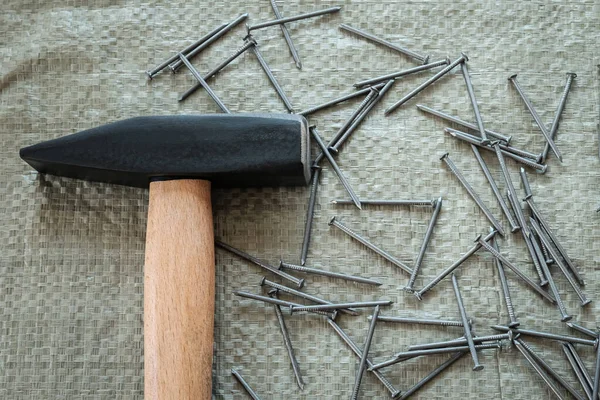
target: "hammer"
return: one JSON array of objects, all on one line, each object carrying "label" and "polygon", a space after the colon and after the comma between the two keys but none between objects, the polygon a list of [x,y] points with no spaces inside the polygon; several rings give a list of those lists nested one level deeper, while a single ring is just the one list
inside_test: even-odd
[{"label": "hammer", "polygon": [[211,399],[215,282],[214,238],[211,199],[211,185],[230,187],[307,185],[310,178],[310,148],[307,122],[302,116],[270,114],[215,114],[207,115],[138,117],[109,124],[20,149],[21,158],[41,173],[146,188],[150,188],[144,273],[144,339],[145,399],[197,399]]}]

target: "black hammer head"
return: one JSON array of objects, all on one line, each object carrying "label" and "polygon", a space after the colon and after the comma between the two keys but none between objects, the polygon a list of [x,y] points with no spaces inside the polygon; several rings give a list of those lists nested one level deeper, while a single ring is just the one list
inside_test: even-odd
[{"label": "black hammer head", "polygon": [[310,150],[307,121],[301,116],[282,114],[212,114],[208,115],[186,115],[141,117],[124,120],[41,143],[21,149],[19,156],[39,172],[67,177],[147,188],[152,179],[203,179],[212,181],[214,185],[231,187],[295,185],[306,185],[310,178]]}]

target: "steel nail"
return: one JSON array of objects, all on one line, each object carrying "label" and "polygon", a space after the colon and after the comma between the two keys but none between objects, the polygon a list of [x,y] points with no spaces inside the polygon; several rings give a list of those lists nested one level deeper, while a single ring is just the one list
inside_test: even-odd
[{"label": "steel nail", "polygon": [[538,337],[557,341],[568,342],[574,344],[579,344],[591,346],[596,347],[599,340],[592,340],[571,336],[538,331],[520,328],[510,328],[506,326],[498,325],[492,325],[491,328],[497,331],[503,332],[507,332],[511,330],[516,333],[526,336]]},{"label": "steel nail", "polygon": [[[556,136],[560,119],[565,106],[567,97],[571,87],[573,79],[578,76],[574,73],[567,73],[567,81],[563,92],[560,99],[551,128],[549,133],[551,138],[554,139]],[[546,160],[548,153],[550,149],[550,144],[546,143],[541,155],[542,163]]]},{"label": "steel nail", "polygon": [[488,167],[481,155],[476,145],[471,144],[471,148],[473,153],[481,168],[500,206],[508,221],[511,226],[511,232],[515,232],[520,230],[520,225],[516,222],[509,209]]},{"label": "steel nail", "polygon": [[371,110],[382,100],[384,96],[394,84],[394,80],[389,80],[385,85],[378,93],[376,97],[370,102],[355,120],[354,120],[352,124],[335,143],[333,146],[329,147],[330,151],[332,151],[336,154],[338,153],[340,148],[366,117]]},{"label": "steel nail", "polygon": [[573,329],[574,329],[593,338],[598,338],[598,336],[599,336],[597,332],[590,329],[584,327],[578,324],[571,322],[567,322],[566,325]]},{"label": "steel nail", "polygon": [[587,371],[583,372],[575,359],[574,355],[571,353],[569,345],[566,343],[562,343],[562,348],[572,369],[585,392],[589,400],[593,399],[592,398],[592,385],[591,380],[588,373],[589,382],[586,378]]},{"label": "steel nail", "polygon": [[303,266],[306,262],[309,247],[313,221],[314,217],[314,212],[316,201],[319,183],[320,174],[322,168],[317,165],[313,165],[313,173],[310,193],[305,223],[302,247],[301,252],[300,261]]},{"label": "steel nail", "polygon": [[[435,349],[440,348],[462,346],[467,346],[468,343],[466,338],[462,337],[457,339],[446,341],[429,343],[425,344],[416,345],[412,345],[408,347],[408,351],[413,351],[431,349]],[[509,332],[502,334],[482,336],[480,337],[474,337],[473,340],[475,344],[480,344],[484,342],[488,342],[492,341],[497,342],[503,340],[507,340],[512,341],[513,337],[512,333],[510,330]]]},{"label": "steel nail", "polygon": [[[337,323],[329,319],[328,322],[342,340],[349,346],[356,356],[360,359],[362,358],[362,352],[356,344]],[[401,393],[401,391],[396,389],[379,371],[374,371],[368,370],[373,373],[383,385],[387,388],[390,393],[392,399],[396,399]],[[371,368],[374,364],[367,358],[366,362],[368,367]]]},{"label": "steel nail", "polygon": [[337,310],[352,308],[362,308],[380,306],[389,306],[394,303],[391,301],[365,301],[363,302],[358,302],[342,303],[332,304],[312,305],[308,306],[304,305],[290,305],[289,308],[290,314],[297,312],[325,311]]},{"label": "steel nail", "polygon": [[377,316],[380,311],[380,306],[376,305],[374,310],[371,321],[365,341],[363,348],[362,354],[360,360],[359,367],[356,374],[354,387],[352,391],[351,400],[357,400],[363,375],[367,364],[368,355],[374,334],[375,329],[377,321]]},{"label": "steel nail", "polygon": [[[434,207],[436,202],[435,200],[374,200],[368,199],[366,200],[361,200],[361,205],[389,206],[427,206]],[[340,205],[349,205],[354,204],[350,201],[346,200],[340,200],[336,199],[331,201],[331,204]]]},{"label": "steel nail", "polygon": [[[501,286],[504,296],[505,304],[510,320],[509,327],[515,327],[520,325],[515,313],[509,288],[503,265],[501,261],[497,258],[495,258],[495,262],[501,284]],[[497,251],[499,250],[496,239],[494,237],[491,241],[493,248]]]},{"label": "steel nail", "polygon": [[341,279],[354,282],[361,283],[378,286],[382,285],[382,283],[371,279],[354,276],[345,274],[339,273],[301,266],[291,264],[281,261],[280,264],[279,269],[289,269],[301,272]]},{"label": "steel nail", "polygon": [[445,153],[440,159],[446,163],[450,170],[456,177],[490,222],[499,233],[504,237],[504,232],[503,228],[498,220],[493,216],[491,212],[486,205],[485,205],[480,197],[466,179],[458,168],[450,158],[449,153]]},{"label": "steel nail", "polygon": [[300,279],[279,270],[275,267],[263,261],[229,245],[218,240],[215,240],[215,245],[236,255],[260,267],[265,269],[274,274],[280,276],[280,277],[293,283],[299,287],[297,288],[302,288],[304,284],[304,279]]},{"label": "steel nail", "polygon": [[275,20],[265,22],[249,26],[247,26],[247,30],[250,31],[264,28],[276,25],[279,25],[304,19],[310,18],[327,14],[335,13],[341,10],[341,6],[337,6],[329,8],[312,12],[284,18],[279,18]]},{"label": "steel nail", "polygon": [[510,269],[534,290],[545,298],[553,304],[556,300],[552,297],[540,286],[534,282],[530,278],[525,275],[511,262],[494,248],[480,238],[478,238],[478,243],[482,246],[495,257],[503,263],[503,266],[507,267]]},{"label": "steel nail", "polygon": [[395,79],[400,77],[427,70],[444,65],[450,64],[450,60],[448,58],[436,61],[416,67],[405,70],[392,73],[362,81],[355,83],[354,86],[358,88],[364,86],[376,84],[383,81],[387,81],[391,79]]},{"label": "steel nail", "polygon": [[181,53],[185,55],[200,45],[220,31],[227,24],[222,24],[201,38],[184,49],[172,56],[167,60],[151,70],[145,71],[149,79],[153,79],[153,77],[173,62],[179,59],[179,53]]},{"label": "steel nail", "polygon": [[464,306],[458,283],[456,276],[452,273],[452,282],[456,299],[463,324],[464,331],[474,364],[473,370],[476,371],[482,370],[484,367],[479,362],[478,356],[475,347],[471,330],[469,326],[468,321],[467,315]]},{"label": "steel nail", "polygon": [[[547,169],[547,165],[540,164],[529,158],[523,157],[515,153],[514,154],[515,149],[514,147],[504,147],[513,151],[513,152],[506,150],[502,150],[502,154],[507,157],[511,158],[516,161],[522,164],[530,167],[537,170],[541,173],[545,173]],[[444,131],[454,137],[458,139],[475,145],[483,149],[488,151],[495,152],[494,148],[490,146],[484,146],[479,138],[461,131],[459,131],[449,128],[445,128]],[[501,150],[503,148],[503,145],[500,145]],[[523,151],[519,150],[521,152]]]},{"label": "steel nail", "polygon": [[[414,324],[431,325],[439,326],[458,327],[463,327],[463,322],[461,321],[446,320],[434,319],[421,318],[405,317],[401,317],[385,316],[379,315],[378,320],[383,322],[404,323]],[[473,321],[469,318],[469,325],[470,327]],[[370,320],[371,316],[368,317]]]},{"label": "steel nail", "polygon": [[251,398],[254,400],[261,400],[259,396],[256,393],[245,380],[237,370],[233,369],[230,370],[232,374],[243,387]]},{"label": "steel nail", "polygon": [[360,29],[352,27],[346,24],[340,24],[340,29],[350,32],[370,41],[379,44],[415,59],[416,59],[424,64],[428,64],[429,56],[424,56],[402,47],[396,45],[386,40],[379,38],[372,34]]},{"label": "steel nail", "polygon": [[223,112],[230,113],[229,109],[223,103],[206,82],[200,74],[184,55],[180,53],[179,55],[180,59],[186,66],[197,80]]},{"label": "steel nail", "polygon": [[[281,31],[287,44],[291,54],[298,69],[302,69],[302,65],[298,55],[297,50],[291,38],[291,36],[285,24],[280,24]],[[275,15],[276,19],[284,19],[277,5],[275,0],[270,0],[271,6]]]},{"label": "steel nail", "polygon": [[467,353],[463,351],[456,353],[449,359],[437,367],[426,376],[420,381],[412,387],[405,392],[400,398],[400,400],[408,399],[408,398],[426,384],[432,380],[441,373]]},{"label": "steel nail", "polygon": [[307,116],[316,112],[324,109],[338,104],[370,93],[372,88],[380,89],[384,87],[386,83],[382,83],[377,85],[376,85],[362,89],[318,105],[297,113],[297,115]]},{"label": "steel nail", "polygon": [[311,134],[313,138],[329,162],[332,168],[338,177],[338,178],[348,193],[351,198],[358,209],[361,209],[361,205],[360,201],[358,197],[354,191],[332,156],[329,151],[326,147],[315,127],[314,126],[309,128]]},{"label": "steel nail", "polygon": [[[318,304],[334,304],[329,301],[323,299],[285,286],[272,281],[266,279],[266,277],[262,277],[260,284],[262,286],[267,286],[278,290],[278,291],[282,292],[308,300],[314,302]],[[357,310],[349,309],[341,309],[339,312],[355,316],[360,314]]]},{"label": "steel nail", "polygon": [[[583,278],[577,268],[572,261],[563,247],[558,240],[558,239],[535,204],[532,197],[525,198],[525,200],[536,220],[542,228],[558,251],[577,280],[581,286],[585,286],[585,282]],[[558,260],[553,260],[556,262]],[[546,244],[546,248],[548,247]]]},{"label": "steel nail", "polygon": [[584,306],[592,302],[587,298],[575,280],[570,274],[567,267],[563,263],[559,256],[552,246],[549,239],[535,220],[532,217],[530,220],[533,228],[536,234],[540,239],[546,246],[555,260],[555,262],[579,298],[581,302],[581,306]]},{"label": "steel nail", "polygon": [[332,225],[339,229],[368,248],[393,264],[410,274],[412,273],[412,270],[403,263],[388,253],[373,244],[366,239],[359,235],[349,228],[340,222],[336,220],[336,217],[333,217],[329,222],[330,227]]},{"label": "steel nail", "polygon": [[[478,129],[477,125],[460,119],[459,118],[440,111],[435,110],[425,105],[417,104],[416,106],[419,110],[424,112],[438,117],[456,124],[476,131]],[[486,129],[485,131],[488,136],[493,137],[506,143],[510,143],[512,136],[508,136],[497,132]]]},{"label": "steel nail", "polygon": [[413,267],[413,271],[405,288],[406,291],[414,292],[413,287],[418,273],[428,245],[439,215],[442,205],[442,197],[439,197],[436,202],[436,205],[429,223],[424,237],[423,242],[416,259],[415,263]]},{"label": "steel nail", "polygon": [[[211,71],[204,75],[203,80],[207,81],[213,77],[238,57],[250,48],[256,45],[256,42],[252,38],[246,41],[244,45],[238,49]],[[198,83],[189,89],[181,95],[178,101],[183,101],[192,94],[198,89],[203,86],[199,83]]]},{"label": "steel nail", "polygon": [[[255,294],[242,291],[233,291],[234,295],[241,297],[264,302],[264,303],[273,304],[281,306],[288,308],[297,306],[300,307],[304,305],[274,298]],[[313,310],[311,311],[307,311],[312,313],[326,316],[330,318],[334,319],[337,314],[337,311],[333,313],[324,312],[324,311]]]},{"label": "steel nail", "polygon": [[273,74],[270,68],[263,57],[259,49],[259,47],[256,43],[252,48],[261,67],[267,76],[272,85],[275,89],[287,109],[290,113],[294,113],[294,109],[291,103]]},{"label": "steel nail", "polygon": [[515,88],[535,121],[546,140],[552,150],[558,159],[562,162],[562,156],[560,152],[556,146],[553,139],[547,129],[545,125],[537,113],[532,104],[527,97],[523,91],[519,83],[516,78],[517,74],[514,74],[508,78]]},{"label": "steel nail", "polygon": [[[428,284],[419,291],[415,291],[414,294],[419,300],[422,300],[422,296],[430,290],[448,275],[461,265],[472,255],[478,251],[482,246],[478,243],[477,243],[472,247],[461,257],[445,270],[443,271],[437,276]],[[494,237],[498,233],[495,230],[489,234],[482,240],[487,241]],[[482,237],[479,234],[478,238]]]},{"label": "steel nail", "polygon": [[465,81],[466,86],[467,90],[472,106],[475,116],[478,129],[482,140],[484,145],[489,142],[483,123],[476,98],[474,92],[472,82],[468,71],[468,67],[466,61],[461,64],[461,72]]},{"label": "steel nail", "polygon": [[468,57],[462,52],[460,57],[451,63],[432,77],[428,79],[416,88],[414,89],[402,98],[384,111],[386,116],[405,103],[415,96],[430,85],[438,80],[449,72],[453,69],[458,65],[466,61],[468,61]]},{"label": "steel nail", "polygon": [[552,382],[548,376],[544,371],[540,365],[538,365],[529,352],[528,352],[523,348],[522,343],[519,339],[515,339],[514,343],[516,347],[538,374],[544,381],[552,391],[559,399],[564,400],[564,398],[559,388]]},{"label": "steel nail", "polygon": [[[218,32],[212,36],[207,40],[186,55],[186,59],[190,60],[213,43],[223,36],[248,17],[249,13],[244,13],[228,24]],[[183,66],[183,62],[181,60],[177,60],[172,64],[169,67],[174,73]]]},{"label": "steel nail", "polygon": [[[377,95],[379,93],[377,89],[372,88],[370,92],[360,104],[357,108],[327,144],[327,148],[329,148],[335,144],[344,134],[354,122],[361,114],[364,110],[373,100]],[[318,165],[324,156],[324,152],[320,152],[315,158],[313,164]]]}]

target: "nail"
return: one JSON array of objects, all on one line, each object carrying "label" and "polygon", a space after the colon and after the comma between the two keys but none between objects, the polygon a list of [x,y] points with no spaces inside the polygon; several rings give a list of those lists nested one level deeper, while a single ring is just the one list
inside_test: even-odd
[{"label": "nail", "polygon": [[275,89],[286,108],[290,113],[295,113],[292,105],[278,82],[272,72],[259,50],[259,46],[255,44],[252,48],[258,60],[261,67],[267,76],[272,85]]},{"label": "nail", "polygon": [[[506,187],[512,196],[515,201],[513,205],[513,210],[515,214],[518,221],[524,221],[523,211],[520,205],[517,200],[519,198],[516,193],[510,174],[505,162],[504,156],[500,148],[498,140],[490,144],[494,149],[503,174],[506,185]],[[528,231],[526,224],[521,224],[521,229],[527,233]]]},{"label": "nail", "polygon": [[461,72],[465,81],[466,86],[467,90],[472,106],[475,116],[477,125],[482,141],[485,146],[489,141],[483,123],[476,98],[474,92],[472,82],[468,71],[468,67],[466,61],[461,64]]},{"label": "nail", "polygon": [[412,270],[403,263],[388,253],[373,244],[366,239],[356,233],[352,230],[336,220],[336,217],[333,217],[329,222],[330,227],[332,225],[339,229],[368,248],[393,264],[410,274],[412,273]]},{"label": "nail", "polygon": [[586,378],[587,371],[584,373],[579,366],[570,350],[568,343],[562,343],[562,348],[568,360],[568,361],[572,368],[581,385],[589,399],[592,399],[592,386],[591,379],[588,374],[589,382]]},{"label": "nail", "polygon": [[[370,200],[361,200],[361,205],[391,206],[427,206],[434,207],[437,201],[433,200]],[[349,205],[354,204],[350,201],[346,200],[340,200],[336,199],[331,201],[331,204],[342,205]]]},{"label": "nail", "polygon": [[232,374],[243,387],[251,398],[254,400],[260,400],[260,398],[254,391],[241,375],[237,370],[233,369],[230,370]]},{"label": "nail", "polygon": [[[326,320],[335,331],[338,335],[351,349],[358,358],[361,359],[363,352],[359,348],[337,323],[331,320]],[[401,393],[401,391],[396,389],[380,372],[376,371],[369,371],[374,374],[383,385],[387,388],[391,395],[391,399],[396,399]],[[367,358],[366,362],[368,367],[371,368],[374,364]]]},{"label": "nail", "polygon": [[[266,303],[271,304],[282,306],[287,308],[299,306],[297,307],[303,306],[303,305],[270,297],[258,295],[251,293],[240,291],[233,291],[234,295],[241,297],[259,301]],[[330,318],[335,319],[336,313],[329,313],[316,310],[311,311],[307,311],[315,314],[324,315]]]},{"label": "nail", "polygon": [[279,270],[275,267],[265,262],[242,251],[222,242],[218,240],[215,240],[215,245],[232,253],[260,267],[265,269],[274,274],[280,276],[280,277],[293,283],[299,287],[297,288],[302,288],[304,284],[304,279],[300,279]]},{"label": "nail", "polygon": [[175,61],[179,59],[179,53],[186,55],[194,49],[200,45],[220,31],[227,24],[222,24],[217,27],[207,34],[181,51],[177,53],[172,56],[167,60],[151,70],[146,71],[148,78],[151,79],[170,64]]},{"label": "nail", "polygon": [[545,370],[551,376],[559,383],[570,393],[579,400],[587,400],[583,397],[567,382],[546,362],[534,351],[529,344],[520,339],[516,339],[521,346],[528,352],[535,362]]},{"label": "nail", "polygon": [[545,138],[551,149],[558,159],[562,162],[562,156],[560,152],[556,146],[545,125],[539,116],[531,103],[521,88],[519,83],[516,78],[517,74],[515,74],[508,78],[515,88],[525,104],[528,110],[532,116]]},{"label": "nail", "polygon": [[[207,81],[213,77],[233,61],[247,50],[257,44],[251,37],[250,40],[247,40],[244,45],[237,50],[228,57],[221,63],[202,78]],[[198,83],[181,95],[178,101],[183,101],[201,87],[203,86],[199,83]]]},{"label": "nail", "polygon": [[200,74],[184,55],[180,53],[179,55],[180,59],[186,66],[197,80],[224,113],[230,113],[229,109],[223,103],[214,92],[202,77]]},{"label": "nail", "polygon": [[484,367],[480,364],[473,340],[471,330],[468,325],[468,320],[466,312],[461,295],[456,277],[453,273],[451,277],[455,295],[457,301],[458,307],[463,323],[463,327],[465,335],[471,354],[474,364],[473,370],[476,371],[482,370]]},{"label": "nail", "polygon": [[314,210],[316,202],[317,195],[321,170],[322,168],[316,165],[313,165],[313,173],[310,193],[305,223],[303,240],[300,259],[303,266],[306,262],[309,247],[313,221],[314,217]]},{"label": "nail", "polygon": [[[510,320],[509,327],[515,327],[520,325],[518,320],[514,311],[512,300],[510,293],[510,291],[502,262],[497,258],[495,258],[495,262],[501,284],[502,289],[504,296],[505,303]],[[490,242],[492,243],[492,247],[497,251],[499,250],[497,243],[496,238],[493,238]]]},{"label": "nail", "polygon": [[[248,17],[248,13],[244,13],[228,24],[218,32],[212,36],[200,45],[186,55],[186,59],[190,60],[213,43],[223,36]],[[183,66],[183,62],[181,60],[177,60],[172,64],[168,67],[174,72],[175,72]]]},{"label": "nail", "polygon": [[461,63],[468,61],[468,57],[463,53],[461,53],[461,56],[446,67],[414,89],[398,101],[391,106],[385,111],[385,115],[387,116],[397,108],[405,103],[415,96],[430,85],[445,75]]},{"label": "nail", "polygon": [[353,33],[361,37],[370,41],[384,46],[415,59],[425,64],[429,61],[429,56],[424,56],[417,53],[396,45],[386,40],[379,38],[372,34],[360,29],[352,27],[346,24],[340,24],[340,29]]},{"label": "nail", "polygon": [[[469,352],[470,348],[469,346],[457,346],[455,347],[439,348],[415,351],[397,353],[394,357],[390,359],[375,365],[370,369],[377,370],[393,365],[418,357],[432,355],[449,353],[453,353],[458,351],[463,352]],[[501,347],[499,343],[486,344],[474,345],[476,350],[488,349]]]},{"label": "nail", "polygon": [[415,385],[406,391],[400,398],[400,400],[408,399],[408,398],[426,384],[432,380],[453,364],[466,354],[466,352],[457,352],[448,360],[441,364],[420,381]]},{"label": "nail", "polygon": [[331,155],[317,132],[316,127],[313,126],[309,129],[312,136],[319,147],[324,154],[338,178],[348,193],[351,198],[358,209],[361,209],[360,201],[358,197],[354,191],[332,156]]},{"label": "nail", "polygon": [[491,328],[495,330],[503,332],[507,332],[511,330],[516,333],[526,336],[530,336],[543,338],[553,340],[567,342],[574,344],[579,344],[591,346],[597,346],[598,340],[592,340],[575,337],[571,336],[549,333],[526,329],[518,328],[510,328],[505,326],[497,325],[492,325]]},{"label": "nail", "polygon": [[507,218],[511,227],[511,232],[515,232],[520,230],[520,226],[515,220],[510,211],[488,167],[481,155],[478,149],[475,145],[471,144],[471,149],[483,172],[503,212]]},{"label": "nail", "polygon": [[598,338],[598,334],[597,332],[572,322],[567,322],[566,325],[573,329],[574,329],[593,338]]},{"label": "nail", "polygon": [[342,279],[348,281],[378,286],[382,285],[382,283],[371,279],[365,278],[339,273],[301,266],[291,264],[281,261],[279,268],[280,269],[284,268],[312,274],[325,276],[329,277]]},{"label": "nail", "polygon": [[318,105],[297,113],[297,115],[307,116],[316,112],[338,104],[370,93],[372,88],[376,88],[379,89],[383,88],[386,83],[382,83],[372,87],[368,87],[343,96],[329,101],[325,103]]},{"label": "nail", "polygon": [[552,303],[556,300],[552,297],[537,284],[528,277],[521,272],[516,266],[500,253],[487,243],[479,238],[477,242],[495,257],[503,263],[503,266],[507,267],[510,269],[534,290]]},{"label": "nail", "polygon": [[341,10],[341,6],[338,6],[329,8],[312,12],[285,18],[281,18],[274,20],[261,23],[249,26],[247,28],[248,31],[265,28],[270,26],[279,25],[304,19],[310,18],[327,14],[335,13]]},{"label": "nail", "polygon": [[[344,124],[327,144],[327,148],[329,148],[335,144],[344,134],[348,129],[360,115],[364,110],[372,101],[377,95],[379,93],[378,90],[373,88],[370,92],[360,104],[357,108],[347,120]],[[324,156],[323,152],[320,152],[314,160],[314,164],[317,166]]]},{"label": "nail", "polygon": [[377,316],[380,310],[380,306],[378,304],[374,310],[369,328],[365,342],[363,347],[363,351],[361,356],[358,370],[355,378],[355,382],[351,397],[352,400],[357,400],[363,375],[367,364],[368,355],[372,341],[377,321]]},{"label": "nail", "polygon": [[542,230],[536,221],[532,217],[530,220],[533,228],[536,234],[540,239],[546,246],[554,259],[556,264],[559,268],[581,301],[581,307],[591,303],[591,300],[586,297],[575,280],[570,274],[567,267],[563,263],[559,256],[552,246],[550,240]]},{"label": "nail", "polygon": [[[481,244],[477,243],[449,267],[432,280],[432,281],[419,291],[414,292],[415,296],[420,300],[422,300],[422,296],[430,290],[448,275],[465,262],[467,259],[481,248]],[[494,237],[497,233],[497,231],[491,232],[482,240],[487,241]],[[481,236],[479,234],[478,238]]]},{"label": "nail", "polygon": [[528,178],[525,169],[521,167],[520,169],[520,173],[521,181],[522,181],[526,197],[528,197],[532,196],[532,192]]},{"label": "nail", "polygon": [[[467,346],[468,343],[466,338],[461,338],[448,341],[438,342],[416,345],[409,346],[408,350],[411,351],[442,348],[461,346]],[[501,334],[484,336],[478,337],[474,337],[473,340],[475,344],[480,344],[484,342],[491,342],[489,341],[497,342],[503,340],[507,340],[512,341],[513,336],[511,331],[507,332],[509,333]]]},{"label": "nail", "polygon": [[436,202],[436,205],[429,223],[424,237],[423,242],[416,259],[411,276],[410,275],[409,281],[405,289],[406,291],[414,292],[413,287],[418,273],[428,245],[439,215],[442,205],[442,197],[439,197]]},{"label": "nail", "polygon": [[[448,114],[440,111],[435,110],[427,106],[423,105],[417,104],[418,109],[431,115],[433,115],[456,124],[476,131],[478,128],[475,124],[462,120],[457,117]],[[488,136],[495,138],[504,142],[508,144],[511,140],[512,136],[509,136],[487,129],[485,131]]]},{"label": "nail", "polygon": [[[285,24],[280,24],[281,31],[287,44],[291,54],[298,69],[302,69],[302,64],[301,64],[297,50],[292,40],[288,29]],[[281,13],[279,10],[275,0],[270,0],[271,6],[275,15],[276,19],[284,19]]]},{"label": "nail", "polygon": [[[564,109],[566,102],[567,97],[571,87],[573,79],[578,76],[574,73],[567,73],[567,81],[563,92],[560,99],[550,131],[550,136],[553,140],[556,136],[557,132],[560,118]],[[550,149],[550,146],[547,142],[541,155],[542,163],[546,160],[548,153]]]},{"label": "nail", "polygon": [[[285,286],[266,279],[267,278],[263,277],[260,283],[261,286],[267,286],[276,289],[281,292],[282,292],[308,300],[314,302],[318,304],[334,304],[323,299]],[[356,310],[348,309],[338,310],[343,313],[355,316],[359,315],[359,312]]]},{"label": "nail", "polygon": [[[283,315],[283,314],[279,305],[274,305],[275,312],[277,317],[281,332],[284,340],[284,344],[287,350],[290,360],[296,381],[301,391],[304,389],[304,383],[302,375],[296,358],[295,353]],[[272,296],[276,297],[276,293]]]},{"label": "nail", "polygon": [[466,179],[458,168],[450,158],[449,153],[445,153],[440,159],[445,162],[451,171],[456,177],[490,222],[499,233],[504,237],[504,231],[498,220],[493,216],[491,212],[488,208],[483,202],[480,197]]},{"label": "nail", "polygon": [[358,88],[364,86],[376,84],[381,82],[386,81],[419,72],[427,70],[444,65],[450,64],[450,60],[448,58],[436,61],[416,67],[401,71],[392,73],[362,81],[355,83],[354,86]]},{"label": "nail", "polygon": [[309,306],[301,305],[290,305],[289,308],[290,314],[297,312],[325,311],[336,310],[351,308],[362,308],[380,306],[389,306],[394,303],[391,301],[366,301],[364,302],[357,302],[345,303],[331,304],[313,305]]},{"label": "nail", "polygon": [[[460,140],[468,142],[488,151],[495,152],[495,150],[490,146],[484,146],[479,138],[475,136],[459,131],[449,128],[445,128],[444,131],[449,134]],[[524,165],[528,166],[541,172],[541,173],[545,173],[547,169],[547,165],[539,164],[532,160],[532,159],[520,156],[512,152],[506,150],[501,150],[503,155],[508,157]],[[513,150],[515,149],[512,147],[504,147]]]},{"label": "nail", "polygon": [[[377,320],[384,322],[404,323],[415,324],[429,325],[442,326],[459,327],[463,327],[462,321],[443,320],[437,319],[430,319],[407,317],[399,317],[385,316],[379,315]],[[469,318],[469,325],[470,327],[473,321]],[[370,315],[368,318],[371,319]]]},{"label": "nail", "polygon": [[516,347],[538,374],[544,381],[552,391],[559,399],[564,400],[564,398],[559,388],[552,382],[548,376],[544,371],[536,362],[533,358],[523,347],[520,340],[516,339],[515,338],[514,343]]},{"label": "nail", "polygon": [[329,147],[329,149],[337,154],[342,145],[350,136],[353,133],[368,114],[382,99],[389,89],[393,86],[394,82],[393,80],[389,80],[386,84],[379,92],[375,98],[370,102],[352,124],[335,143],[333,146]]},{"label": "nail", "polygon": [[550,228],[548,224],[535,204],[532,197],[530,197],[525,199],[525,200],[536,219],[544,230],[558,251],[577,280],[581,286],[585,286],[585,282],[583,278],[577,268],[572,261],[552,230]]},{"label": "nail", "polygon": [[[529,235],[530,229],[529,229],[522,213],[517,216],[524,219],[519,220],[519,225],[526,227],[521,232],[535,269],[539,277],[540,281],[540,286],[544,286],[548,284],[548,282],[540,264],[545,261],[537,252],[533,246],[532,239]],[[515,200],[511,195],[510,191],[507,191],[507,197],[513,209],[520,206],[515,204]]]}]

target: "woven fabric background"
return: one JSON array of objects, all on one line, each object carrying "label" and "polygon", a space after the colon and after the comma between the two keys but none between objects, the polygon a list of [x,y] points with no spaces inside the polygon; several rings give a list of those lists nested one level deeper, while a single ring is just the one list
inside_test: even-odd
[{"label": "woven fabric background", "polygon": [[[21,147],[132,116],[219,112],[202,90],[180,104],[176,98],[195,82],[189,73],[161,74],[149,82],[144,72],[213,28],[247,11],[252,23],[275,18],[267,0],[217,2],[94,0],[47,1],[5,0],[0,3],[0,246],[0,397],[4,399],[143,399],[143,260],[148,193],[144,190],[38,175],[17,156]],[[486,126],[513,136],[515,146],[541,152],[545,141],[506,77],[515,73],[545,122],[550,125],[568,72],[578,73],[562,117],[557,142],[565,157],[562,165],[551,155],[547,174],[529,173],[536,201],[588,281],[584,291],[594,300],[600,300],[600,215],[594,211],[600,201],[598,143],[600,88],[600,4],[596,1],[367,1],[349,0],[325,4],[315,0],[279,1],[284,17],[337,4],[344,6],[340,13],[288,25],[305,68],[297,70],[277,26],[254,33],[263,54],[297,111],[349,92],[355,81],[418,65],[406,57],[338,30],[340,22],[359,27],[436,59],[467,52],[472,79]],[[433,73],[427,72],[399,79],[382,104],[378,105],[342,150],[338,162],[360,197],[395,199],[444,197],[443,208],[415,287],[421,287],[467,250],[478,234],[487,232],[488,222],[438,158],[447,150],[498,218],[502,214],[469,148],[443,133],[444,122],[422,114],[414,107],[419,102],[474,121],[461,72],[456,70],[388,117],[382,111]],[[306,384],[305,392],[297,390],[273,309],[232,295],[237,288],[259,293],[262,270],[217,249],[217,298],[213,387],[216,399],[247,399],[228,371],[238,367],[263,399],[336,399],[350,396],[358,361],[323,319],[306,314],[286,318]],[[423,207],[340,207],[329,202],[347,195],[328,165],[324,165],[316,210],[308,265],[380,279],[384,284],[380,288],[309,276],[305,291],[337,301],[391,299],[396,303],[383,314],[460,318],[449,279],[442,282],[420,302],[402,290],[409,276],[326,224],[333,215],[412,266],[432,212]],[[279,258],[298,263],[309,188],[214,190],[215,237],[275,264]],[[550,399],[551,393],[515,349],[480,353],[484,371],[474,373],[467,355],[414,397],[424,399],[507,398],[516,399]],[[252,54],[247,53],[212,80],[211,86],[233,112],[286,112]],[[467,311],[474,318],[477,335],[492,333],[489,325],[508,321],[491,255],[479,253],[457,271]],[[411,344],[460,337],[461,329],[382,324],[377,327],[370,355],[379,361]],[[524,287],[508,272],[515,307],[523,327],[575,334],[559,321],[559,312]],[[397,388],[406,390],[447,357],[418,358],[383,371]],[[241,45],[245,30],[241,25],[193,61],[205,73]],[[556,279],[569,311],[584,325],[594,327],[599,321],[600,301],[583,308],[563,277]],[[355,100],[310,117],[325,138],[331,137],[358,104]],[[520,234],[509,235],[499,243],[503,252],[531,277],[536,276]],[[536,349],[569,381],[577,385],[558,344],[531,340]],[[339,323],[362,348],[368,324],[364,313],[359,317],[340,316]],[[361,398],[388,398],[384,387],[372,376],[364,376]],[[484,155],[503,191],[504,185],[496,160],[490,153]],[[594,350],[579,346],[589,369],[594,365]],[[518,183],[518,165],[509,161],[514,182]]]}]

